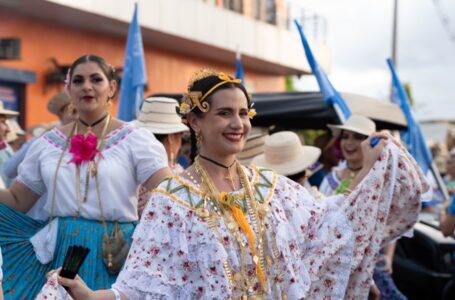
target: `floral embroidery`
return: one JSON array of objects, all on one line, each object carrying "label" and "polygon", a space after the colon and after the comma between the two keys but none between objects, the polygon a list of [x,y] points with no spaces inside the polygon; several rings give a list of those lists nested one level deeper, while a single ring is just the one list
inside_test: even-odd
[{"label": "floral embroidery", "polygon": [[[207,299],[235,299],[240,298],[239,290],[230,285],[222,266],[225,259],[229,261],[234,273],[240,271],[240,261],[237,238],[232,236],[221,218],[215,218],[221,234],[221,245],[210,229],[205,218],[199,218],[193,211],[196,206],[201,205],[202,196],[196,192],[197,188],[181,178],[175,176],[162,182],[152,194],[143,215],[140,225],[135,233],[132,249],[134,255],[130,256],[114,287],[118,288],[130,298],[146,298],[151,296],[180,299],[202,298]],[[279,286],[283,284],[284,291],[290,299],[304,298],[308,295],[313,277],[321,277],[321,285],[327,295],[342,297],[348,277],[352,247],[350,240],[351,232],[344,215],[335,205],[327,205],[314,201],[304,188],[297,185],[269,170],[253,167],[249,169],[252,174],[257,201],[271,207],[266,223],[266,238],[271,250],[275,240],[280,252],[270,254],[270,259],[280,270],[280,274],[275,267],[267,267],[269,292],[263,299],[281,299],[281,294]],[[255,265],[248,254],[246,264],[246,272],[254,275]],[[156,247],[161,250],[155,259],[150,260],[149,249]],[[314,271],[310,272],[306,265],[308,257],[314,257]],[[253,293],[259,293],[260,287],[259,282],[254,282],[252,287]],[[241,242],[247,249],[249,242],[247,236],[241,235]],[[339,279],[335,276],[321,276],[327,271],[345,279]],[[308,233],[314,234],[314,242],[304,236]],[[145,261],[151,261],[151,266],[145,269],[144,265]],[[209,212],[214,213],[213,207],[208,206]],[[330,286],[326,287],[323,282],[330,282]],[[314,211],[313,216],[309,213],[308,208]],[[148,282],[147,287],[141,283]],[[300,228],[304,228],[304,235]]]},{"label": "floral embroidery", "polygon": [[[105,142],[104,150],[111,148],[116,145],[118,145],[120,141],[124,140],[128,135],[139,129],[140,128],[129,123],[125,123],[117,128],[106,135]],[[66,141],[66,137],[61,131],[55,128],[43,134],[43,138],[50,144],[57,148],[63,150],[65,146]]]}]

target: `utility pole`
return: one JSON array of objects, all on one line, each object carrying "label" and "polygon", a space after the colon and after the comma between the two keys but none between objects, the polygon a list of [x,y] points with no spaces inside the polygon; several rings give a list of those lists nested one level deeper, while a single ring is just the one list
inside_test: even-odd
[{"label": "utility pole", "polygon": [[397,37],[398,9],[398,0],[394,0],[393,22],[392,37],[392,56],[391,58],[394,66],[397,67]]},{"label": "utility pole", "polygon": [[[391,59],[393,64],[396,69],[397,67],[397,37],[398,7],[398,0],[394,0],[393,20],[392,29],[392,40]],[[393,83],[391,80],[390,93],[390,99],[393,103]]]}]

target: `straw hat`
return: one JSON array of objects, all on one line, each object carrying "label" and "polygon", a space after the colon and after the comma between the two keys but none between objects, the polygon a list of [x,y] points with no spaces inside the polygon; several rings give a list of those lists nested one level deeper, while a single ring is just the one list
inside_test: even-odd
[{"label": "straw hat", "polygon": [[299,173],[306,169],[317,161],[321,153],[320,149],[316,147],[302,145],[298,136],[296,133],[289,131],[281,131],[267,137],[265,142],[264,153],[255,157],[251,162],[262,167],[273,169],[279,174],[287,176]]},{"label": "straw hat", "polygon": [[189,131],[188,127],[182,123],[180,116],[176,113],[176,107],[178,107],[178,103],[175,99],[163,97],[150,97],[145,100],[143,104],[137,120],[133,121],[136,125],[145,128],[155,134],[169,134]]},{"label": "straw hat", "polygon": [[0,115],[5,116],[7,118],[11,118],[19,115],[19,112],[11,110],[5,109],[4,106],[3,101],[0,100]]},{"label": "straw hat", "polygon": [[71,100],[67,93],[63,91],[57,94],[50,99],[47,106],[48,111],[55,115],[58,115],[62,109],[64,107],[70,104]]},{"label": "straw hat", "polygon": [[327,125],[332,131],[333,136],[338,136],[342,130],[345,130],[361,134],[366,136],[370,136],[372,134],[376,131],[376,126],[374,122],[370,119],[366,117],[359,115],[352,115],[344,124],[340,125],[333,125],[331,124]]},{"label": "straw hat", "polygon": [[11,142],[15,140],[21,135],[25,135],[26,133],[20,126],[16,120],[14,119],[10,119],[6,120],[6,124],[7,124],[10,130],[7,135],[6,138],[7,142]]},{"label": "straw hat", "polygon": [[244,165],[248,165],[254,157],[260,154],[264,153],[264,147],[266,138],[268,134],[266,129],[257,127],[253,127],[248,137],[244,147],[241,152],[237,154],[237,158],[240,163]]}]

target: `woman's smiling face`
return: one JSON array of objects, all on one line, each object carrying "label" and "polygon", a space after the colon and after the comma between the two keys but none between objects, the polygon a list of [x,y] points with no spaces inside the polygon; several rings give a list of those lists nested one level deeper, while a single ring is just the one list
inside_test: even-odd
[{"label": "woman's smiling face", "polygon": [[361,149],[361,142],[367,138],[366,136],[361,134],[346,130],[341,133],[340,141],[340,145],[342,153],[344,157],[348,162],[350,161],[355,162],[362,161],[363,157]]},{"label": "woman's smiling face", "polygon": [[199,131],[203,138],[202,145],[203,153],[217,156],[234,155],[240,152],[244,147],[251,125],[248,113],[249,110],[247,98],[241,89],[237,88],[228,88],[217,91],[211,96],[210,107],[209,111],[205,113],[200,118],[196,117],[192,126],[195,131]]}]

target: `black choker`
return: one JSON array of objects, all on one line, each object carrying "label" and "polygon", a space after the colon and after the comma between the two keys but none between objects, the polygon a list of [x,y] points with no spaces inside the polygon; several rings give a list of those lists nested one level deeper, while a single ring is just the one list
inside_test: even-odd
[{"label": "black choker", "polygon": [[349,167],[349,166],[348,164],[347,167],[351,172],[356,172],[361,170],[362,168],[363,167],[355,168],[356,169]]},{"label": "black choker", "polygon": [[214,160],[204,156],[200,154],[199,155],[200,157],[216,165],[225,169],[229,169],[230,168],[235,164],[236,160],[234,160],[234,162],[229,166],[227,166],[218,162]]},{"label": "black choker", "polygon": [[107,118],[109,114],[104,115],[103,117],[91,124],[86,123],[86,122],[79,118],[79,122],[80,122],[90,130],[92,128],[102,122]]}]

